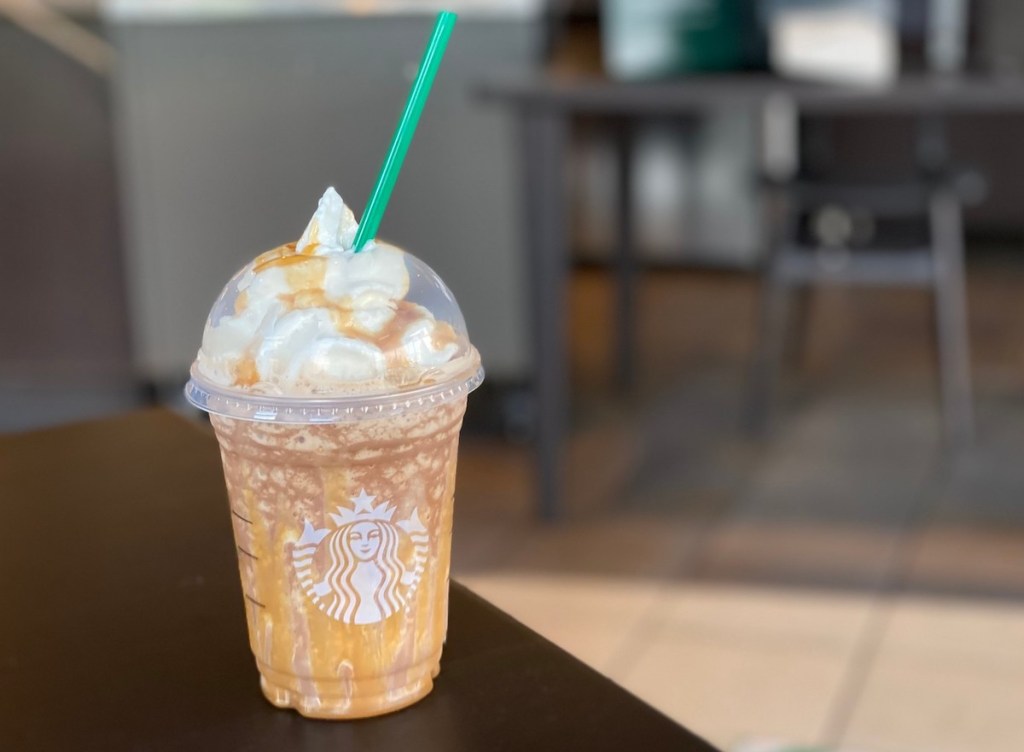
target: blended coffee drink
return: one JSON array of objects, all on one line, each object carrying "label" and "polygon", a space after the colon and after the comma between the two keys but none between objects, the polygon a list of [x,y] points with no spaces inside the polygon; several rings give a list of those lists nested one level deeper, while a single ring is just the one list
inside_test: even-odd
[{"label": "blended coffee drink", "polygon": [[263,692],[273,704],[321,718],[360,718],[401,709],[428,694],[437,671],[446,629],[448,581],[457,447],[467,394],[483,380],[479,360],[453,296],[436,274],[422,262],[396,247],[374,242],[358,253],[351,250],[357,223],[334,189],[328,189],[301,239],[264,254],[245,267],[228,284],[212,310],[186,394],[194,404],[209,412],[220,443],[252,648],[260,673]]}]

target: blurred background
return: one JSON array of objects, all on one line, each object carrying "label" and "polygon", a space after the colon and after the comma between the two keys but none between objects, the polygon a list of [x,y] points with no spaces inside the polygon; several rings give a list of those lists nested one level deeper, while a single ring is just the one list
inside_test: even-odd
[{"label": "blurred background", "polygon": [[[1024,149],[1024,5],[1014,0],[450,0],[461,19],[380,233],[428,261],[455,291],[489,376],[470,402],[459,472],[453,570],[464,582],[633,692],[729,752],[980,752],[1024,749],[1024,269]],[[298,237],[326,184],[334,184],[360,215],[438,3],[370,0],[0,0],[0,430],[17,433],[159,404],[199,421],[180,395],[210,304],[228,277],[256,253]],[[539,184],[523,139],[524,107],[507,82],[524,91],[584,90],[644,107],[569,113],[562,185]],[[555,406],[569,417],[555,458],[561,477],[545,508],[537,475],[538,316],[563,307],[570,400]],[[538,290],[530,198],[565,188],[568,278],[554,309]],[[631,206],[626,258],[619,225],[623,205]],[[696,90],[686,107],[665,104]]]}]

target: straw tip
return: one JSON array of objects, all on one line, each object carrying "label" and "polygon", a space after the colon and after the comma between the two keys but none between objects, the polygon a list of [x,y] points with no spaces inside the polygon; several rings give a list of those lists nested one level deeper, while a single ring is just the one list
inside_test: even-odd
[{"label": "straw tip", "polygon": [[360,252],[375,234],[378,227],[422,110],[456,21],[457,13],[443,9],[437,14],[433,29],[403,111],[369,201],[361,221],[354,243],[354,252]]}]

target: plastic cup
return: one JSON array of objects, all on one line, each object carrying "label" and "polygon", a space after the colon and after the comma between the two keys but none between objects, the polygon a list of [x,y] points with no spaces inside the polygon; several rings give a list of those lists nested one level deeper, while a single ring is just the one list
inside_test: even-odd
[{"label": "plastic cup", "polygon": [[[447,624],[448,585],[458,440],[468,394],[484,377],[453,296],[428,266],[406,254],[412,284],[406,298],[426,307],[454,329],[469,368],[456,373],[443,371],[412,384],[374,392],[303,398],[265,395],[215,386],[195,366],[185,394],[193,404],[209,413],[220,444],[251,645],[259,670],[262,690],[269,702],[314,718],[349,719],[378,715],[404,708],[428,694],[437,675]],[[211,314],[212,321],[234,306],[241,271],[228,286]]]}]

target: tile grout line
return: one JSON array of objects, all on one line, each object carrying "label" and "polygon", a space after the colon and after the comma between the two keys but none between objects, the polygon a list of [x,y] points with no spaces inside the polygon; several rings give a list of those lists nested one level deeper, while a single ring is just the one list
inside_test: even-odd
[{"label": "tile grout line", "polygon": [[862,697],[875,664],[887,631],[894,605],[892,597],[882,592],[874,593],[869,613],[857,642],[847,658],[845,671],[830,703],[819,736],[819,742],[829,748],[838,746],[847,735],[855,709]]},{"label": "tile grout line", "polygon": [[731,520],[733,511],[741,506],[744,499],[748,497],[754,484],[753,466],[764,461],[762,452],[757,461],[751,463],[751,472],[746,475],[747,480],[736,489],[734,497],[736,502],[721,513],[713,514],[700,525],[691,538],[688,552],[682,556],[670,576],[664,579],[656,590],[654,598],[644,614],[622,639],[618,648],[606,662],[606,674],[615,677],[624,677],[624,672],[630,669],[647,648],[650,642],[639,639],[645,636],[653,637],[662,634],[669,617],[662,596],[681,580],[699,573],[701,563],[713,542],[715,533],[725,528]]},{"label": "tile grout line", "polygon": [[652,600],[634,626],[623,635],[618,646],[604,663],[604,673],[619,682],[634,665],[645,651],[654,637],[662,632],[668,615],[663,612],[667,607],[663,600],[663,596],[672,586],[672,582],[666,578],[655,590]]},{"label": "tile grout line", "polygon": [[857,642],[848,658],[846,671],[833,698],[820,735],[820,743],[833,748],[843,742],[849,731],[855,711],[865,692],[870,676],[876,665],[899,596],[905,590],[910,566],[916,557],[920,545],[909,541],[910,532],[933,512],[951,475],[942,462],[943,454],[933,460],[935,466],[923,481],[914,503],[910,505],[900,526],[898,536],[889,555],[879,588],[873,595],[871,610]]},{"label": "tile grout line", "polygon": [[762,447],[750,461],[744,479],[730,495],[734,502],[723,511],[711,514],[698,528],[691,540],[690,550],[683,555],[670,577],[665,579],[657,589],[654,599],[636,625],[623,637],[619,647],[607,661],[605,673],[618,681],[622,679],[648,647],[651,642],[640,639],[645,636],[654,637],[663,633],[670,615],[661,597],[680,581],[694,580],[699,574],[718,533],[725,529],[733,522],[736,511],[747,508],[752,494],[757,485],[757,471],[765,467],[769,451]]},{"label": "tile grout line", "polygon": [[[618,681],[625,679],[649,645],[651,639],[643,640],[644,636],[653,637],[663,632],[669,616],[664,596],[676,582],[685,575],[695,572],[701,556],[709,546],[715,531],[723,527],[735,504],[728,506],[726,511],[712,515],[710,519],[703,521],[688,542],[690,551],[684,552],[669,574],[657,586],[643,614],[621,639],[616,648],[604,663],[602,672]],[[744,497],[752,482],[748,478],[737,491],[734,498],[738,501]],[[649,420],[649,414],[644,421]]]},{"label": "tile grout line", "polygon": [[683,555],[671,575],[663,580],[656,589],[652,601],[634,627],[623,637],[619,647],[607,661],[607,671],[609,675],[619,676],[621,671],[631,668],[646,649],[650,642],[639,639],[645,636],[654,637],[662,632],[668,619],[667,607],[663,597],[678,583],[678,579],[689,573],[695,572],[698,564],[713,535],[714,531],[723,526],[725,515],[720,515],[699,526],[690,539],[690,551]]}]

